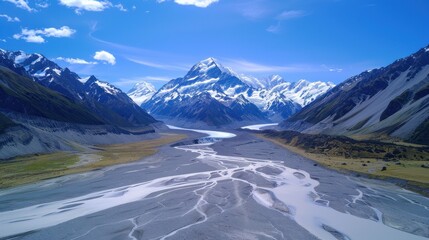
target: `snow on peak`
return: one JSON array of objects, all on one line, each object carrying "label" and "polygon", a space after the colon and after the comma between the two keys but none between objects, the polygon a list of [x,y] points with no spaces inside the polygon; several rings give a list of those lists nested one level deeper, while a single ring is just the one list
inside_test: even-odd
[{"label": "snow on peak", "polygon": [[116,95],[116,94],[120,93],[120,90],[106,82],[102,82],[102,81],[97,80],[93,83],[97,84],[100,87],[107,93],[112,95]]},{"label": "snow on peak", "polygon": [[203,64],[207,66],[214,64],[217,64],[217,60],[215,58],[211,57],[210,57],[206,59],[201,61],[200,64]]},{"label": "snow on peak", "polygon": [[152,97],[156,92],[156,88],[150,83],[143,81],[138,83],[126,94],[134,101],[134,102],[140,106],[141,105],[151,99]]},{"label": "snow on peak", "polygon": [[[213,73],[212,70],[214,70],[214,72],[220,73],[227,73],[234,76],[238,75],[229,68],[223,66],[219,61],[212,57],[210,57],[206,59],[201,61],[192,67],[192,69],[188,72],[187,77],[188,80],[193,80],[199,77],[205,76],[209,74]],[[214,76],[212,77],[216,77],[218,76]]]},{"label": "snow on peak", "polygon": [[80,78],[78,79],[81,83],[85,84],[91,77],[92,76],[89,76],[85,78]]},{"label": "snow on peak", "polygon": [[282,76],[281,78],[281,76],[276,74],[277,75],[272,75],[269,77],[269,81],[271,82],[275,82],[284,80]]},{"label": "snow on peak", "polygon": [[255,77],[243,74],[239,74],[238,77],[241,81],[254,88],[259,89],[265,88],[267,87],[266,84],[259,79]]},{"label": "snow on peak", "polygon": [[141,82],[135,84],[135,85],[129,92],[137,91],[142,92],[154,92],[156,91],[155,86],[150,83],[143,81]]},{"label": "snow on peak", "polygon": [[218,62],[215,58],[210,57],[206,59],[201,61],[197,64],[195,66],[199,71],[200,73],[207,72],[211,69],[216,67],[222,70],[225,68],[219,63]]}]

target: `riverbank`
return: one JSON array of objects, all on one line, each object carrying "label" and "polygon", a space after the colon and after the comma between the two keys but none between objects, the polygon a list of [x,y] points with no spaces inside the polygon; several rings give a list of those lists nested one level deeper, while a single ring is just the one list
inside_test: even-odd
[{"label": "riverbank", "polygon": [[[345,156],[344,155],[338,156],[339,150],[331,151],[324,151],[318,146],[306,147],[298,143],[297,139],[292,140],[268,133],[259,133],[254,135],[262,139],[269,141],[304,157],[314,161],[315,165],[319,164],[324,167],[341,172],[351,173],[357,176],[363,175],[367,177],[390,181],[404,188],[429,196],[429,168],[425,167],[429,165],[429,156],[424,152],[419,153],[425,158],[421,159],[418,155],[419,160],[391,159],[376,158],[363,154],[358,157],[350,150],[349,155]],[[354,148],[362,150],[357,143]],[[325,142],[325,147],[330,143]]]},{"label": "riverbank", "polygon": [[60,152],[45,154],[38,154],[14,158],[9,160],[0,162],[0,188],[8,188],[36,182],[47,179],[73,174],[91,171],[105,167],[137,161],[156,153],[161,146],[179,141],[188,136],[181,134],[162,134],[160,138],[124,144],[85,146],[75,146],[76,151],[70,152]]}]

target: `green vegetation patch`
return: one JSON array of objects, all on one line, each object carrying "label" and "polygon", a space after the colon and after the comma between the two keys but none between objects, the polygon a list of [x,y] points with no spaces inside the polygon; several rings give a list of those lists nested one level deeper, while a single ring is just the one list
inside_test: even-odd
[{"label": "green vegetation patch", "polygon": [[[70,174],[86,172],[109,166],[137,161],[156,153],[158,147],[184,139],[187,135],[166,135],[156,139],[132,143],[109,145],[104,145],[93,147],[93,149],[87,148],[76,148],[76,152],[60,152],[45,154],[38,154],[27,156],[22,156],[8,160],[0,161],[0,188],[6,188],[53,178]],[[81,164],[80,159],[90,160]]]}]

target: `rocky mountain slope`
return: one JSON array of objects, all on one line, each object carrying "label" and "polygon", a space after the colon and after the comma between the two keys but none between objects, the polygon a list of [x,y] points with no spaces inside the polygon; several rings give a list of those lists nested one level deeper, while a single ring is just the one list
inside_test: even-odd
[{"label": "rocky mountain slope", "polygon": [[148,133],[155,132],[152,124],[157,122],[119,89],[92,76],[84,79],[67,69],[63,69],[51,61],[39,54],[32,54],[28,55],[22,52],[8,52],[0,49],[0,159],[8,158],[25,154],[52,152],[62,150],[72,150],[81,144],[104,144],[121,143],[145,139],[149,137]]},{"label": "rocky mountain slope", "polygon": [[11,112],[24,114],[30,116],[36,116],[59,121],[82,124],[97,125],[103,124],[103,122],[90,112],[85,107],[74,102],[60,94],[44,87],[28,78],[19,75],[6,68],[0,66],[0,109],[4,112]]},{"label": "rocky mountain slope", "polygon": [[398,60],[386,67],[364,72],[345,81],[308,105],[303,110],[289,118],[280,125],[284,128],[302,131],[308,133],[322,133],[340,135],[356,135],[379,138],[387,135],[419,143],[429,144],[429,46],[409,56]]},{"label": "rocky mountain slope", "polygon": [[0,49],[0,66],[6,67],[23,76],[28,76],[38,83],[50,89],[59,93],[73,101],[84,105],[105,123],[125,127],[148,125],[157,121],[148,114],[131,100],[128,96],[119,89],[106,82],[101,81],[93,76],[84,79],[80,77],[75,73],[66,68],[62,68],[55,63],[40,54],[27,54],[21,51],[11,52]]}]

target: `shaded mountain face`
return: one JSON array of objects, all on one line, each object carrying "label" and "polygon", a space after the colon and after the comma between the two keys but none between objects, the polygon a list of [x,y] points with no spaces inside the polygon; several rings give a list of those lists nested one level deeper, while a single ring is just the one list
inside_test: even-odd
[{"label": "shaded mountain face", "polygon": [[157,121],[132,101],[128,96],[119,89],[108,83],[99,80],[93,76],[83,79],[67,68],[63,69],[53,62],[39,54],[27,54],[21,51],[11,52],[0,50],[0,65],[8,68],[18,74],[30,77],[38,83],[62,95],[72,101],[83,105],[105,123],[118,126],[126,127],[147,125]]},{"label": "shaded mountain face", "polygon": [[13,112],[31,116],[36,116],[58,121],[82,124],[97,125],[104,123],[84,106],[74,102],[60,94],[45,87],[35,82],[29,78],[19,75],[5,67],[0,67],[0,110],[7,112]]},{"label": "shaded mountain face", "polygon": [[[203,121],[210,125],[220,126],[242,121],[245,122],[266,122],[282,120],[301,109],[301,103],[294,101],[290,95],[294,88],[281,87],[273,88],[282,84],[291,86],[295,84],[288,83],[278,76],[268,79],[261,80],[248,76],[238,74],[229,68],[225,67],[212,57],[195,64],[191,69],[183,78],[179,78],[172,80],[166,84],[154,94],[152,95],[150,99],[142,104],[142,107],[146,109],[152,114],[165,118],[194,121]],[[308,97],[297,90],[295,93],[297,100],[301,96]],[[308,88],[314,86],[305,81]],[[314,92],[307,91],[309,96]],[[324,88],[320,92],[324,92],[328,89]],[[210,115],[213,119],[208,121]],[[285,95],[286,89],[289,95]],[[318,97],[314,94],[313,98]],[[304,85],[301,90],[305,88]]]},{"label": "shaded mountain face", "polygon": [[429,123],[429,46],[408,57],[398,60],[386,67],[364,72],[347,80],[331,90],[282,123],[281,127],[312,133],[324,133],[342,135],[373,135],[377,136],[388,135],[408,140],[413,142],[429,144],[428,131]]}]

